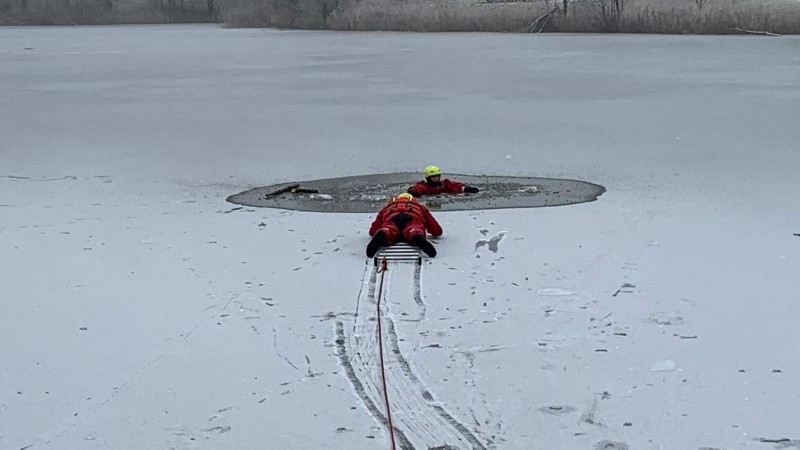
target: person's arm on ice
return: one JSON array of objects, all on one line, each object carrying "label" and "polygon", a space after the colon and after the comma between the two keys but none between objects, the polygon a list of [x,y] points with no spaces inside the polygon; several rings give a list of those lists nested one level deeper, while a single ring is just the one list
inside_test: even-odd
[{"label": "person's arm on ice", "polygon": [[427,166],[424,172],[425,180],[420,181],[409,187],[407,192],[411,194],[415,197],[419,197],[428,195],[451,194],[476,193],[480,190],[476,187],[469,186],[464,183],[448,179],[442,179],[442,174],[440,169],[436,166]]},{"label": "person's arm on ice", "polygon": [[424,206],[420,204],[422,211],[424,220],[424,224],[426,229],[432,236],[436,237],[440,237],[443,233],[443,229],[428,209]]}]

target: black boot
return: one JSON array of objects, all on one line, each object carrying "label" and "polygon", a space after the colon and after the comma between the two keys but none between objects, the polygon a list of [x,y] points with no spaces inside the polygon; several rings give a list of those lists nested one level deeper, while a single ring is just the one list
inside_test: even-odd
[{"label": "black boot", "polygon": [[414,235],[412,238],[412,244],[418,247],[430,257],[436,257],[437,252],[434,246],[422,235]]},{"label": "black boot", "polygon": [[377,231],[368,244],[366,248],[366,253],[367,257],[371,258],[375,256],[380,247],[384,244],[385,240],[386,233],[381,230]]}]

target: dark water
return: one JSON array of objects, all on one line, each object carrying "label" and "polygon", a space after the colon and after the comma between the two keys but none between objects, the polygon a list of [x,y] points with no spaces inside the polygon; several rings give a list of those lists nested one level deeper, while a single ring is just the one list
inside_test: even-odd
[{"label": "dark water", "polygon": [[[419,174],[409,172],[335,178],[299,182],[302,188],[317,189],[319,193],[296,193],[288,192],[269,197],[272,193],[291,184],[286,183],[256,188],[228,197],[227,201],[241,205],[318,212],[341,212],[366,213],[378,211],[388,199],[406,191],[408,187],[420,179]],[[510,208],[529,208],[565,205],[594,201],[605,191],[604,187],[592,183],[575,180],[528,177],[477,176],[452,174],[446,177],[482,189],[476,194],[447,195],[428,197],[423,197],[421,201],[434,211],[453,211]]]}]

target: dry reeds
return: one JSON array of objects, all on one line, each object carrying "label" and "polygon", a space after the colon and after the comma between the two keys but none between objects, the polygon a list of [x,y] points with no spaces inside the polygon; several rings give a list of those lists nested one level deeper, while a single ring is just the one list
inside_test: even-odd
[{"label": "dry reeds", "polygon": [[[800,34],[800,3],[794,3],[777,1],[767,2],[744,0],[687,0],[678,2],[659,0],[638,0],[628,3],[619,20],[617,31],[627,33],[676,34],[741,34],[750,32],[758,34]],[[590,2],[574,4],[570,14],[556,17],[551,25],[551,31],[582,32],[597,32],[608,31],[598,20],[596,11],[592,9]]]},{"label": "dry reeds", "polygon": [[328,20],[329,28],[339,30],[402,31],[446,32],[451,31],[474,31],[509,32],[525,30],[535,18],[546,12],[547,8],[543,2],[535,3],[395,3],[390,4],[363,2],[359,2],[351,7],[334,12]]},{"label": "dry reeds", "polygon": [[[800,34],[800,3],[780,0],[573,0],[566,3],[562,0],[542,0],[523,2],[445,0],[431,1],[409,0],[266,0],[238,0],[243,4],[225,17],[225,24],[232,26],[274,26],[294,28],[307,28],[313,22],[312,28],[363,31],[411,31],[434,32],[459,31],[520,32],[601,32],[699,34],[731,34],[752,32],[762,34]],[[298,17],[299,5],[335,1],[326,15],[315,21]],[[533,26],[535,20],[555,9],[556,13]],[[275,7],[280,3],[289,7]]]},{"label": "dry reeds", "polygon": [[378,31],[421,31],[434,32],[457,31],[521,32],[605,32],[695,34],[800,34],[800,1],[790,0],[531,0],[515,2],[504,0],[20,0],[0,0],[0,24],[84,24],[222,21],[225,26]]},{"label": "dry reeds", "polygon": [[214,20],[212,7],[215,0],[28,0],[22,1],[0,0],[0,25],[80,25],[125,24],[185,22],[206,22]]},{"label": "dry reeds", "polygon": [[687,10],[670,9],[665,11],[647,7],[626,16],[620,25],[623,32],[640,33],[703,34],[740,34],[752,31],[767,34],[800,34],[800,3],[795,7],[771,7],[747,2],[736,4],[732,2],[726,6],[720,2],[709,5],[701,10],[696,8]]}]

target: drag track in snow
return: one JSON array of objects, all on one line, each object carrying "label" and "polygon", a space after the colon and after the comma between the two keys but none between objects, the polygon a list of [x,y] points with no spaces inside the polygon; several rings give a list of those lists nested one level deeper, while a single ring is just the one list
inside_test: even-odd
[{"label": "drag track in snow", "polygon": [[[404,334],[400,329],[404,323],[412,324],[424,320],[426,308],[421,293],[421,264],[389,263],[385,272],[381,272],[378,266],[366,267],[352,323],[340,321],[336,322],[336,339],[339,358],[357,394],[375,419],[388,428],[392,422],[396,444],[403,449],[449,449],[462,448],[485,449],[483,443],[465,426],[450,414],[415,373],[410,362],[401,351],[400,343]],[[387,393],[383,392],[382,371],[385,375]],[[378,319],[384,325],[380,328],[381,340],[378,335]],[[403,311],[409,306],[416,311]],[[379,295],[383,296],[378,310]],[[377,281],[384,276],[384,284]],[[381,367],[381,350],[384,359]]]}]

